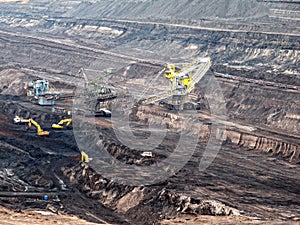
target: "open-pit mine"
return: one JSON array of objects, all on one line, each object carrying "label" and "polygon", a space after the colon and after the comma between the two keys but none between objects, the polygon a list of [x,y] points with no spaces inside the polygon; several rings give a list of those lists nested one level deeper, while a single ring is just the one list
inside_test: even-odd
[{"label": "open-pit mine", "polygon": [[65,0],[0,1],[0,224],[131,224],[135,225],[208,224],[300,224],[300,214],[300,1],[296,0],[167,0]]}]

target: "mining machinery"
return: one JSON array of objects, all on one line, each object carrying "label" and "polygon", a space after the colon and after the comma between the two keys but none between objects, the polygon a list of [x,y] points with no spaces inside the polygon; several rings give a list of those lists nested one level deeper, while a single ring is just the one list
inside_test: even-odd
[{"label": "mining machinery", "polygon": [[65,127],[69,127],[70,126],[72,122],[72,118],[67,118],[69,119],[65,119],[59,120],[61,121],[57,124],[52,124],[52,128],[57,129],[63,129],[65,124]]},{"label": "mining machinery", "polygon": [[35,120],[31,119],[24,119],[18,116],[15,116],[14,121],[14,123],[18,123],[16,124],[23,123],[27,123],[29,128],[30,127],[32,126],[30,125],[34,125],[36,127],[38,136],[48,136],[49,134],[49,132],[47,131],[43,131],[41,127]]},{"label": "mining machinery", "polygon": [[33,80],[28,83],[27,86],[27,96],[33,97],[30,100],[32,103],[44,106],[51,106],[55,104],[55,99],[57,95],[57,94],[49,92],[49,81],[45,79],[36,79],[38,80]]},{"label": "mining machinery", "polygon": [[211,61],[209,57],[204,58],[199,58],[195,60],[191,63],[175,64],[169,64],[165,65],[163,77],[169,80],[169,90],[166,91],[158,95],[155,95],[143,100],[139,101],[139,104],[148,104],[157,102],[161,105],[171,109],[183,110],[184,109],[193,109],[197,108],[197,104],[189,101],[188,97],[189,93],[193,90],[195,86],[207,72],[211,65]]},{"label": "mining machinery", "polygon": [[[116,71],[112,68],[110,68],[104,71],[100,71],[96,70],[88,69],[81,68],[79,72],[84,79],[85,83],[84,84],[84,90],[82,94],[83,94],[86,99],[86,105],[88,105],[91,112],[94,116],[107,116],[107,117],[111,116],[111,112],[107,108],[107,103],[112,100],[116,98],[118,96],[116,92],[114,91],[112,86],[108,85],[108,82],[105,82],[104,77],[110,72]],[[90,81],[88,78],[86,72],[90,72],[95,73],[102,73],[103,76],[99,77],[98,81]]]}]

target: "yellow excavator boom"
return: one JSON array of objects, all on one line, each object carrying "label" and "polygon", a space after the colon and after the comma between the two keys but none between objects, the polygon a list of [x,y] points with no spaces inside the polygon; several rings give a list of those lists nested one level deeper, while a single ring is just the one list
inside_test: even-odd
[{"label": "yellow excavator boom", "polygon": [[52,124],[52,128],[57,129],[62,129],[64,124],[66,124],[66,128],[67,127],[72,123],[72,119],[70,118],[68,119],[63,119],[57,124]]},{"label": "yellow excavator boom", "polygon": [[49,132],[47,131],[43,131],[41,127],[37,122],[32,119],[24,119],[18,116],[17,116],[14,118],[14,122],[17,123],[28,123],[28,125],[30,128],[32,124],[36,127],[37,131],[37,134],[40,136],[48,136],[49,134]]},{"label": "yellow excavator boom", "polygon": [[41,127],[37,122],[32,119],[29,119],[29,120],[28,124],[30,128],[32,123],[37,129],[37,134],[40,136],[48,136],[49,134],[49,132],[47,131],[43,131]]}]

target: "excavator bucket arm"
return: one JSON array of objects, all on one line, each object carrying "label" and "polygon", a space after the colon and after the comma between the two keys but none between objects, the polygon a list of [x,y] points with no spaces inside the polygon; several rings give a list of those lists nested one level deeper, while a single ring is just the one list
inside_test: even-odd
[{"label": "excavator bucket arm", "polygon": [[28,124],[30,127],[32,123],[36,128],[37,130],[37,134],[40,136],[48,136],[49,134],[49,132],[47,131],[43,131],[41,127],[37,122],[32,119],[30,119],[28,123]]},{"label": "excavator bucket arm", "polygon": [[58,124],[52,124],[52,128],[57,129],[61,129],[65,126],[63,126],[65,123],[67,128],[72,122],[72,119],[71,118],[69,119],[65,119],[61,120]]},{"label": "excavator bucket arm", "polygon": [[49,135],[49,132],[47,131],[43,131],[41,127],[37,122],[32,119],[24,119],[18,116],[15,116],[14,121],[14,123],[28,123],[28,127],[31,127],[33,125],[35,126],[37,130],[37,134],[40,136],[45,136]]}]

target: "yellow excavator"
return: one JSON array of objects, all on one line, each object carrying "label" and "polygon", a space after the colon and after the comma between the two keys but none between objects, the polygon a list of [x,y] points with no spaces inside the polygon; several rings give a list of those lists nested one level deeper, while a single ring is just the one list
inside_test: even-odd
[{"label": "yellow excavator", "polygon": [[69,127],[72,122],[72,119],[70,118],[68,119],[63,119],[57,124],[52,124],[52,128],[56,129],[60,129],[64,128],[64,124],[66,124],[66,127]]},{"label": "yellow excavator", "polygon": [[38,136],[48,136],[49,134],[49,132],[47,131],[43,131],[41,127],[37,122],[32,119],[24,119],[18,116],[15,116],[14,121],[14,123],[28,123],[28,125],[30,128],[32,124],[33,125],[36,127]]},{"label": "yellow excavator", "polygon": [[88,163],[88,162],[92,160],[92,158],[89,158],[88,154],[87,154],[83,151],[81,151],[81,161],[84,162]]}]

